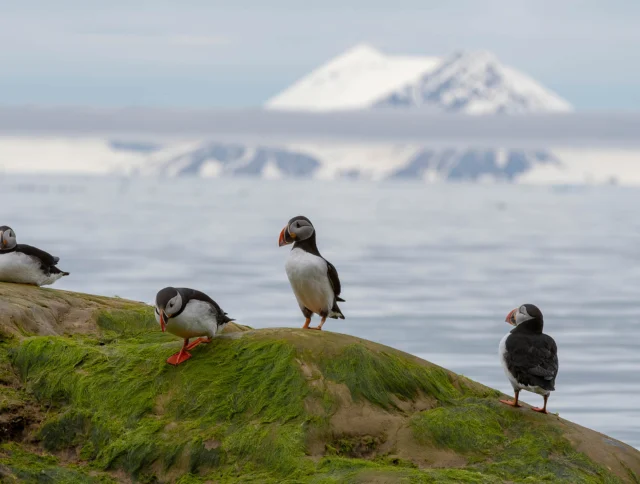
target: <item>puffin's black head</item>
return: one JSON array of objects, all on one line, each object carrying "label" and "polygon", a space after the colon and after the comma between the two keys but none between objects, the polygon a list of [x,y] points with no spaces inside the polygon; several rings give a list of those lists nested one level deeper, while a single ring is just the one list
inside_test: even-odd
[{"label": "puffin's black head", "polygon": [[17,245],[16,236],[15,232],[8,226],[4,225],[0,227],[0,250],[12,249]]},{"label": "puffin's black head", "polygon": [[315,230],[312,223],[307,217],[301,216],[296,216],[289,221],[287,225],[282,230],[279,237],[279,247],[298,241],[302,241],[308,239],[313,236]]},{"label": "puffin's black head", "polygon": [[505,320],[508,323],[516,327],[526,322],[531,321],[533,322],[535,327],[539,327],[541,332],[544,323],[542,314],[539,308],[532,304],[525,304],[517,308],[512,310],[507,316]]},{"label": "puffin's black head", "polygon": [[181,295],[177,289],[172,287],[166,287],[158,292],[156,296],[156,314],[163,332],[165,331],[167,322],[170,318],[181,310],[183,303]]}]

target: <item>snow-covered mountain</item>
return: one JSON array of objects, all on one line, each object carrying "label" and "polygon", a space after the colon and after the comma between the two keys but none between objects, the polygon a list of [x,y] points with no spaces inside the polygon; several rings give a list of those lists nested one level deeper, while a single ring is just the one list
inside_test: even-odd
[{"label": "snow-covered mountain", "polygon": [[132,175],[169,177],[192,176],[208,177],[239,176],[273,179],[284,178],[346,179],[362,179],[378,181],[386,179],[436,181],[516,181],[521,176],[541,166],[560,167],[560,161],[551,154],[541,151],[469,149],[432,149],[414,146],[376,145],[295,145],[279,148],[210,142],[194,147],[185,147],[181,150],[172,149],[167,152],[160,151],[152,156],[146,163],[131,171]]},{"label": "snow-covered mountain", "polygon": [[[367,45],[361,44],[322,65],[267,102],[265,108],[275,110],[326,112],[345,110],[389,108],[416,108],[467,114],[518,114],[572,111],[570,104],[523,73],[502,64],[489,51],[460,52],[444,58],[386,55]],[[234,147],[237,153],[243,152],[234,160],[222,159],[213,154],[220,146],[216,144],[201,148],[211,155],[204,161],[200,160],[201,151],[196,155],[184,153],[177,158],[158,163],[152,170],[165,174],[168,166],[182,166],[178,173],[191,173],[195,170],[209,171],[216,165],[215,172],[226,175],[243,174],[272,177],[301,176],[317,178],[415,179],[433,181],[469,181],[492,180],[516,181],[541,170],[552,177],[564,169],[562,161],[548,150],[522,150],[453,148],[446,149],[421,146],[343,145],[290,145],[276,147]],[[289,161],[294,159],[305,161],[294,174]]]},{"label": "snow-covered mountain", "polygon": [[499,62],[493,54],[484,51],[456,53],[445,58],[396,56],[386,55],[367,45],[358,45],[313,71],[265,103],[266,109],[304,111],[332,111],[391,107],[432,109],[439,111],[472,114],[504,114],[572,111],[570,104],[526,75]]},{"label": "snow-covered mountain", "polygon": [[640,150],[627,148],[613,149],[564,149],[538,150],[448,148],[402,144],[375,143],[294,143],[269,145],[204,141],[150,143],[144,140],[137,142],[101,138],[85,139],[74,137],[52,138],[22,137],[0,137],[0,174],[23,173],[118,175],[165,177],[248,177],[264,179],[303,178],[326,180],[344,179],[381,180],[412,180],[424,182],[466,181],[471,182],[505,182],[535,184],[608,184],[613,182],[626,185],[640,186]]},{"label": "snow-covered mountain", "polygon": [[446,148],[399,144],[298,143],[279,146],[268,146],[252,144],[215,142],[210,141],[186,145],[169,145],[158,150],[137,164],[121,165],[120,173],[135,176],[184,177],[245,177],[265,179],[299,178],[325,180],[347,179],[377,181],[393,180],[431,183],[446,182],[458,182],[546,184],[616,184],[640,186],[640,150],[618,149],[571,149],[533,150],[469,148],[452,147]]},{"label": "snow-covered mountain", "polygon": [[[183,176],[224,177],[240,176],[270,179],[285,178],[395,180],[539,183],[609,183],[613,180],[626,184],[640,185],[640,151],[562,151],[548,148],[532,150],[454,146],[449,147],[375,142],[338,142],[327,139],[323,143],[284,141],[268,143],[207,141],[169,142],[165,144],[97,139],[80,141],[71,139],[29,140],[15,138],[0,140],[0,171],[81,171],[106,174],[115,173],[137,176],[179,177]],[[325,111],[416,108],[467,114],[520,114],[570,111],[571,107],[567,102],[525,75],[500,63],[492,54],[485,52],[461,52],[445,58],[386,55],[367,45],[359,45],[323,65],[266,103],[269,110]]]}]

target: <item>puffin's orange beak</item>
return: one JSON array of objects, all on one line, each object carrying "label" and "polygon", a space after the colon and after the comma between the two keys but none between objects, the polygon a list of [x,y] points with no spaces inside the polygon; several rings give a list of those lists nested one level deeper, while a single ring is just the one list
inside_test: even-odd
[{"label": "puffin's orange beak", "polygon": [[279,244],[279,247],[290,244],[294,242],[296,238],[296,234],[288,231],[288,227],[285,227],[280,233],[278,244]]},{"label": "puffin's orange beak", "polygon": [[293,242],[296,237],[297,236],[293,233],[288,233],[287,228],[286,226],[281,232],[279,238],[279,247],[293,243]]},{"label": "puffin's orange beak", "polygon": [[163,312],[165,311],[160,311],[160,323],[162,332],[165,332],[166,330],[166,324],[167,318],[165,313]]},{"label": "puffin's orange beak", "polygon": [[517,310],[518,309],[513,309],[507,316],[505,320],[505,322],[506,322],[516,327],[515,314]]}]

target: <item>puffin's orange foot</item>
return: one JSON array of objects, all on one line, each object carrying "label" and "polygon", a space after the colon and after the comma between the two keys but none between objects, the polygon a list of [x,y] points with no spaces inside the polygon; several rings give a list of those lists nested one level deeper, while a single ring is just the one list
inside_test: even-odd
[{"label": "puffin's orange foot", "polygon": [[176,366],[191,358],[192,355],[186,351],[183,350],[169,357],[166,361],[170,364]]},{"label": "puffin's orange foot", "polygon": [[501,403],[518,408],[522,406],[517,402],[514,400],[500,400]]},{"label": "puffin's orange foot", "polygon": [[190,350],[202,343],[210,343],[211,339],[208,337],[204,338],[199,338],[194,341],[185,347],[186,350]]},{"label": "puffin's orange foot", "polygon": [[321,326],[317,326],[319,327],[309,327],[306,329],[318,330],[322,330]]},{"label": "puffin's orange foot", "polygon": [[546,408],[532,407],[531,410],[532,410],[539,413],[548,414],[548,410],[547,412]]}]

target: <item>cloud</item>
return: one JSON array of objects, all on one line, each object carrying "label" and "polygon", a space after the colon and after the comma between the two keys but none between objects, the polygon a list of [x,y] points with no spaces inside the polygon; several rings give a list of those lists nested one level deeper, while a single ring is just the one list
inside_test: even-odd
[{"label": "cloud", "polygon": [[434,146],[504,147],[523,148],[640,148],[640,114],[580,114],[524,116],[484,116],[438,115],[412,111],[366,111],[320,114],[274,112],[259,110],[215,110],[143,109],[0,108],[0,135],[27,135],[120,136],[134,139],[199,138],[213,138],[220,141],[258,141],[266,143],[304,141],[327,141],[385,143],[422,143]]},{"label": "cloud", "polygon": [[86,41],[114,46],[125,46],[129,48],[134,48],[142,46],[147,47],[153,45],[160,47],[172,46],[189,48],[194,47],[201,47],[224,46],[228,45],[232,42],[229,37],[221,35],[200,35],[173,33],[149,33],[123,32],[82,32],[71,34],[70,37],[80,37],[80,41]]},{"label": "cloud", "polygon": [[231,44],[231,40],[229,37],[221,36],[199,35],[172,35],[167,38],[167,43],[174,45],[192,47],[225,46]]}]

